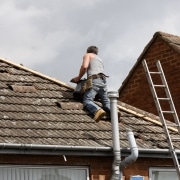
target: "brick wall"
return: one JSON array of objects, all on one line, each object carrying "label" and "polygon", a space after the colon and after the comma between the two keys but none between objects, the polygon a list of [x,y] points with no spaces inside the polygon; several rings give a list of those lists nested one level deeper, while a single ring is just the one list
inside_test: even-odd
[{"label": "brick wall", "polygon": [[[74,156],[66,156],[67,161],[64,161],[64,159],[62,155],[56,156],[35,155],[0,155],[0,164],[3,165],[11,164],[16,165],[49,165],[70,166],[87,166],[89,167],[90,175],[90,180],[110,180],[112,173],[112,164],[113,158],[111,157],[96,157]],[[139,175],[148,177],[149,167],[166,166],[172,166],[173,164],[172,160],[170,159],[147,158],[146,158],[138,158],[138,160],[123,170],[123,174],[125,178],[125,180],[129,180],[130,176]]]},{"label": "brick wall", "polygon": [[149,168],[152,167],[164,167],[168,166],[173,167],[173,163],[172,159],[168,159],[152,158],[138,158],[136,162],[128,166],[123,172],[123,174],[126,178],[126,180],[129,180],[130,178],[130,176],[140,175],[141,176],[149,177]]},{"label": "brick wall", "polygon": [[62,155],[57,156],[53,156],[37,155],[39,156],[33,155],[0,155],[0,163],[1,165],[5,164],[22,165],[50,165],[69,166],[87,166],[89,167],[90,175],[89,175],[91,180],[109,180],[111,176],[112,172],[112,166],[113,158],[111,157],[105,157],[107,158],[101,157],[95,157],[75,156],[68,156],[67,154],[66,159],[68,161],[65,161]]},{"label": "brick wall", "polygon": [[[144,55],[141,60],[147,59],[146,60],[150,71],[157,71],[156,64],[155,64],[157,60],[160,60],[163,69],[167,80],[168,84],[177,112],[180,118],[180,61],[180,55],[163,41],[158,37],[157,37],[146,53]],[[142,64],[141,62],[136,68],[126,85],[122,90],[119,95],[119,100],[126,103],[146,111],[154,114],[158,115],[156,108],[147,80]],[[159,78],[158,75],[153,75],[154,83],[161,83]],[[164,96],[164,92],[162,88],[158,90],[158,95],[160,96]],[[164,102],[165,103],[161,106],[166,110],[168,109],[169,105]],[[168,118],[170,120],[174,119],[173,118],[169,116],[168,116],[164,118]]]}]

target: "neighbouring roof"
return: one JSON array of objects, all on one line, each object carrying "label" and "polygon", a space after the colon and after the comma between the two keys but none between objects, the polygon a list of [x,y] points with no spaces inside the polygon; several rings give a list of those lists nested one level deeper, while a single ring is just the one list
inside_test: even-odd
[{"label": "neighbouring roof", "polygon": [[[32,145],[74,147],[93,147],[97,148],[106,147],[112,147],[112,138],[111,123],[107,121],[103,120],[96,124],[87,111],[83,109],[81,102],[77,101],[73,98],[73,87],[55,79],[49,77],[20,65],[18,65],[6,59],[0,58],[0,148],[1,146],[0,152],[8,147],[17,147],[19,144],[19,148],[33,146]],[[122,114],[119,124],[121,144],[121,149],[128,149],[129,145],[126,136],[126,129],[131,129],[134,133],[138,147],[144,149],[168,149],[165,136],[162,129],[161,124],[158,117],[126,104],[122,102],[118,102],[118,106]],[[177,132],[176,129],[171,128],[176,137]],[[180,143],[175,146],[180,149]]]},{"label": "neighbouring roof", "polygon": [[142,58],[146,52],[147,52],[149,48],[158,36],[160,38],[166,43],[173,49],[178,53],[180,54],[180,36],[178,36],[158,31],[160,32],[156,32],[153,36],[153,37],[150,41],[146,46],[134,65],[131,69],[128,75],[122,83],[121,87],[119,88],[119,92],[121,92],[124,88],[128,82],[128,81],[134,72],[137,66],[142,62]]}]

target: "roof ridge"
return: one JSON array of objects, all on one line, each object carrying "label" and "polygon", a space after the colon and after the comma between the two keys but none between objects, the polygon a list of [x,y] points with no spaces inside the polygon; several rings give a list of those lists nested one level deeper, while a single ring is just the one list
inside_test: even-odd
[{"label": "roof ridge", "polygon": [[57,84],[61,85],[70,89],[74,89],[75,88],[63,82],[49,76],[47,76],[39,72],[23,66],[13,62],[7,59],[0,57],[0,61],[2,61],[8,64],[12,65],[21,69],[32,73],[48,80],[52,81]]},{"label": "roof ridge", "polygon": [[178,37],[179,39],[180,36],[168,33],[162,31],[159,31],[155,32],[154,36],[158,35],[164,37]]},{"label": "roof ridge", "polygon": [[[135,107],[127,104],[123,102],[119,101],[118,108],[119,106],[119,109],[130,113],[135,115],[139,117],[144,119],[145,120],[153,123],[157,125],[162,126],[162,124],[160,120],[159,116],[156,115],[145,111]],[[175,132],[177,132],[179,131],[175,128],[173,127],[169,127],[167,128]],[[170,123],[172,123],[171,121]]]}]

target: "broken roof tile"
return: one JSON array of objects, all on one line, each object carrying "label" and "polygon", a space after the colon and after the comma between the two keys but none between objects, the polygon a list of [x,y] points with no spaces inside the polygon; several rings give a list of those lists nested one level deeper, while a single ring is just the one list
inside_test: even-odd
[{"label": "broken roof tile", "polygon": [[83,104],[79,102],[57,102],[62,109],[71,109],[82,110],[83,108]]},{"label": "broken roof tile", "polygon": [[35,87],[30,85],[10,85],[10,87],[14,92],[27,93],[35,93],[37,91]]}]

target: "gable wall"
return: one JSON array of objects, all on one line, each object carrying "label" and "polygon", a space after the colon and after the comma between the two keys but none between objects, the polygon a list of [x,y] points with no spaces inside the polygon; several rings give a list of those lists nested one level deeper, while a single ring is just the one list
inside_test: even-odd
[{"label": "gable wall", "polygon": [[[180,55],[158,37],[157,37],[153,44],[150,46],[148,50],[144,55],[141,60],[147,59],[146,60],[150,71],[156,71],[156,64],[155,64],[157,60],[160,60],[163,69],[165,74],[170,91],[177,111],[180,118],[180,77]],[[126,103],[146,111],[154,114],[158,115],[156,108],[147,80],[143,67],[141,62],[136,68],[136,69],[124,88],[120,93],[119,96],[119,100]],[[162,89],[158,92],[159,97],[163,96],[164,93]],[[165,111],[168,107],[168,104],[162,104],[162,105]],[[159,83],[160,82],[158,78],[154,78],[155,82]],[[172,120],[172,117],[165,117],[171,120]]]},{"label": "gable wall", "polygon": [[[88,166],[90,171],[90,180],[109,180],[112,174],[112,166],[113,158],[111,157],[99,157],[73,156],[66,156],[67,161],[65,163],[63,156],[61,155],[56,156],[56,155],[52,156],[38,155],[0,155],[0,164],[3,165],[12,165],[10,164],[17,165],[46,165],[73,166]],[[160,167],[168,166],[172,166],[173,164],[172,160],[170,159],[146,158],[138,158],[136,162],[130,165],[123,170],[123,176],[125,176],[125,180],[129,180],[131,175],[134,176],[134,175],[149,176],[148,171],[149,173],[149,167],[153,167],[162,166]]]}]

